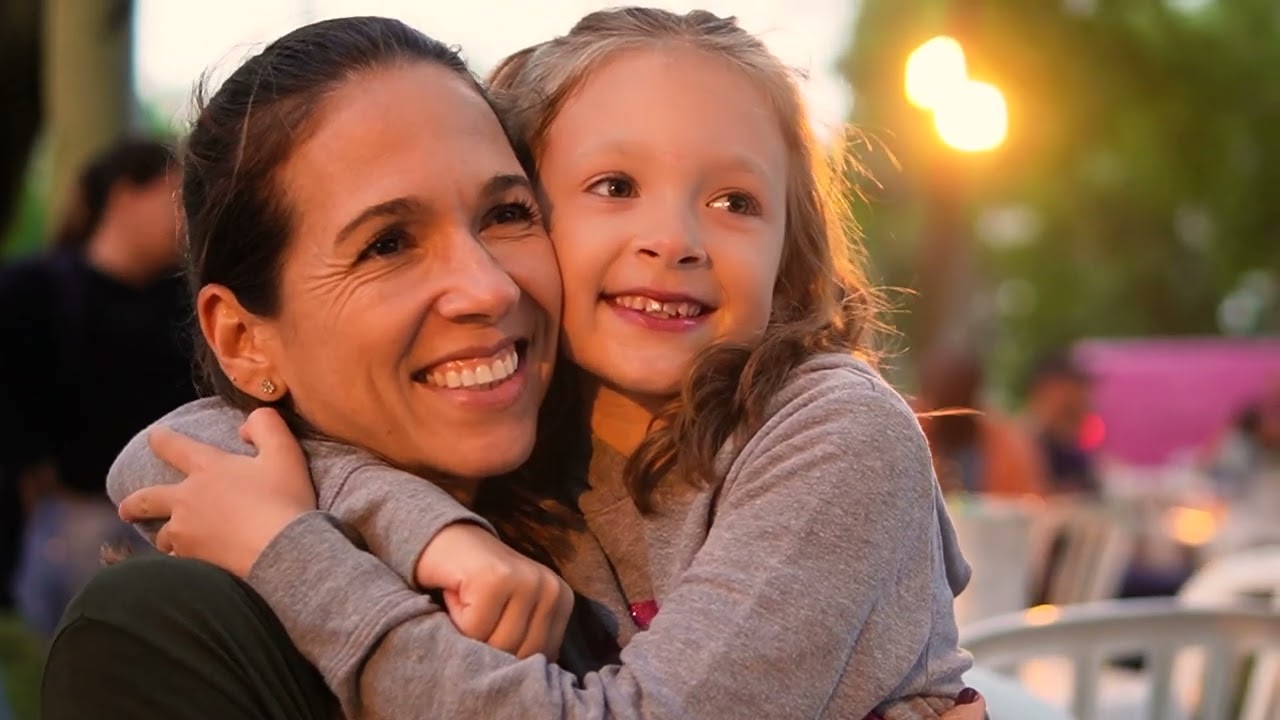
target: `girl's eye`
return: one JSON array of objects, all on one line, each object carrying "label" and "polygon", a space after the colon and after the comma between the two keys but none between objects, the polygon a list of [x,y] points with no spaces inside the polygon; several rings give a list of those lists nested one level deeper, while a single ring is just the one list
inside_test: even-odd
[{"label": "girl's eye", "polygon": [[709,203],[709,207],[724,209],[734,214],[751,215],[760,215],[759,207],[755,200],[750,195],[740,192],[730,192],[720,196]]},{"label": "girl's eye", "polygon": [[384,257],[399,253],[408,243],[408,238],[401,229],[391,229],[381,233],[371,242],[365,248],[358,259],[362,260],[374,257]]},{"label": "girl's eye", "polygon": [[633,197],[635,193],[635,185],[630,179],[623,177],[609,177],[600,180],[590,186],[587,192],[612,198],[620,198]]}]

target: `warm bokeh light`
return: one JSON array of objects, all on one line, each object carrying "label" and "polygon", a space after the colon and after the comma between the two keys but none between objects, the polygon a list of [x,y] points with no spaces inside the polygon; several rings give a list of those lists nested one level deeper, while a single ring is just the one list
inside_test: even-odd
[{"label": "warm bokeh light", "polygon": [[1178,542],[1191,547],[1203,546],[1214,538],[1218,530],[1219,520],[1212,511],[1200,508],[1182,507],[1174,507],[1165,512],[1164,523],[1168,535]]},{"label": "warm bokeh light", "polygon": [[957,150],[974,153],[993,150],[1003,144],[1008,128],[1008,114],[1006,102],[1000,90],[991,84],[966,79],[957,87],[942,96],[941,102],[933,108],[935,125],[939,135],[946,144]]},{"label": "warm bokeh light", "polygon": [[904,90],[908,101],[916,107],[932,112],[936,129],[944,143],[958,151],[975,153],[993,150],[1003,144],[1008,128],[1008,111],[1004,96],[994,85],[969,79],[964,51],[958,40],[941,34],[923,43],[910,54],[906,61]]},{"label": "warm bokeh light", "polygon": [[1030,608],[1025,611],[1024,618],[1029,625],[1036,626],[1050,624],[1057,621],[1060,617],[1061,611],[1056,605],[1048,604],[1042,604]]},{"label": "warm bokeh light", "polygon": [[967,69],[963,49],[955,39],[947,36],[939,36],[928,40],[911,53],[906,62],[905,90],[908,100],[918,108],[933,110],[941,104],[947,95],[967,82]]}]

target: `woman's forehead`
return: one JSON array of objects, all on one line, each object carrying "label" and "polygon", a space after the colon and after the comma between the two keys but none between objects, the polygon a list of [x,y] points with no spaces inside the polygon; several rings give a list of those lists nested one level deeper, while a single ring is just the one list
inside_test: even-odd
[{"label": "woman's forehead", "polygon": [[293,203],[343,214],[343,207],[364,207],[402,196],[439,196],[477,193],[494,175],[523,173],[495,115],[479,92],[464,78],[443,67],[420,63],[355,77],[330,96],[317,115],[312,132],[294,150],[282,170],[281,182]]}]

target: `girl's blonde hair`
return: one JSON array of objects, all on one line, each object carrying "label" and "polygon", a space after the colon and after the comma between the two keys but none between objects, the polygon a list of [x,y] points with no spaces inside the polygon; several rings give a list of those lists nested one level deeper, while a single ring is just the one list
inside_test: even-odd
[{"label": "girl's blonde hair", "polygon": [[702,488],[718,483],[714,458],[726,441],[748,437],[764,423],[769,403],[798,364],[818,352],[852,353],[872,360],[871,339],[881,302],[862,270],[855,230],[848,213],[847,181],[842,167],[823,154],[812,132],[793,72],[735,20],[699,10],[681,14],[650,8],[634,7],[590,13],[563,36],[525,49],[503,60],[490,76],[489,87],[513,135],[540,160],[549,129],[566,102],[594,71],[620,52],[683,45],[731,62],[762,88],[776,113],[789,154],[785,240],[769,324],[761,339],[753,345],[718,343],[699,354],[678,395],[660,411],[644,441],[628,461],[625,478],[632,497],[642,509],[650,509],[654,487],[669,471]]}]

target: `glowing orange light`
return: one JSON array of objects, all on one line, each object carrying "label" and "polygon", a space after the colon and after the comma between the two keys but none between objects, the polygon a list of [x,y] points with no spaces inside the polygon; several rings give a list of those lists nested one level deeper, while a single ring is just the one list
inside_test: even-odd
[{"label": "glowing orange light", "polygon": [[917,107],[930,110],[935,109],[945,96],[967,80],[966,61],[962,47],[953,37],[939,36],[927,41],[913,51],[907,59],[905,78],[905,90],[908,100]]},{"label": "glowing orange light", "polygon": [[1060,610],[1057,606],[1050,604],[1043,604],[1032,607],[1026,610],[1024,616],[1026,622],[1030,625],[1036,626],[1049,624],[1055,622],[1060,616]]},{"label": "glowing orange light", "polygon": [[1166,511],[1164,517],[1164,526],[1169,536],[1180,543],[1193,547],[1203,546],[1212,540],[1218,532],[1219,520],[1213,512],[1205,509],[1186,507],[1174,507]]},{"label": "glowing orange light", "polygon": [[966,80],[950,92],[943,95],[934,109],[935,126],[942,140],[952,148],[965,152],[985,152],[997,148],[1004,142],[1008,127],[1008,113],[1006,101],[999,89],[988,83]]},{"label": "glowing orange light", "polygon": [[973,153],[990,151],[1002,145],[1008,132],[1008,110],[1004,95],[993,85],[969,78],[964,51],[958,41],[948,36],[937,36],[923,43],[907,57],[904,82],[904,90],[908,101],[917,107],[933,113],[935,127],[942,141],[956,150]]}]

